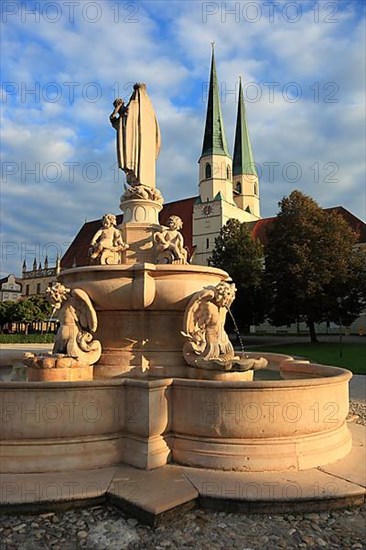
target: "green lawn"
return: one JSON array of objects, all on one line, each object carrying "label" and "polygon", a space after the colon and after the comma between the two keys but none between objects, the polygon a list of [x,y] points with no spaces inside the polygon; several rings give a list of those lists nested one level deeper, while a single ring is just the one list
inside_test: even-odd
[{"label": "green lawn", "polygon": [[340,348],[339,343],[320,343],[316,344],[306,343],[299,343],[301,344],[275,345],[271,346],[255,347],[255,350],[251,346],[247,351],[258,351],[280,353],[291,355],[302,356],[314,362],[347,368],[355,374],[366,374],[366,348],[365,344],[343,344],[343,356],[340,358]]}]

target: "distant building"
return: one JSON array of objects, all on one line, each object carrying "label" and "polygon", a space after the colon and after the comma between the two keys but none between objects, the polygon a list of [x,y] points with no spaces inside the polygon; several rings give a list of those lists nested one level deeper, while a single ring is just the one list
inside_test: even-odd
[{"label": "distant building", "polygon": [[55,267],[50,268],[48,264],[48,259],[46,255],[43,268],[40,262],[37,268],[36,258],[34,259],[32,269],[27,271],[26,261],[24,260],[22,268],[22,277],[21,281],[22,287],[22,297],[38,295],[45,295],[48,287],[52,285],[52,283],[56,281],[61,268],[60,258],[57,256]]},{"label": "distant building", "polygon": [[11,301],[15,302],[20,299],[22,292],[22,283],[21,279],[17,278],[12,274],[10,274],[6,277],[0,279],[0,302]]}]

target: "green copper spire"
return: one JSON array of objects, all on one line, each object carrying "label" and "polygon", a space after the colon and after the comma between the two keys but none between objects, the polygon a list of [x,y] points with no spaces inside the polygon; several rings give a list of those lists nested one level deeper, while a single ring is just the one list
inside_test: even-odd
[{"label": "green copper spire", "polygon": [[207,111],[204,137],[201,157],[213,154],[230,156],[228,150],[224,127],[221,108],[214,53],[214,43],[212,43],[212,55],[210,80]]},{"label": "green copper spire", "polygon": [[245,106],[243,96],[241,77],[240,76],[239,85],[239,96],[237,117],[235,137],[233,159],[233,176],[237,176],[243,174],[257,175],[256,167],[254,161],[249,135],[246,119]]}]

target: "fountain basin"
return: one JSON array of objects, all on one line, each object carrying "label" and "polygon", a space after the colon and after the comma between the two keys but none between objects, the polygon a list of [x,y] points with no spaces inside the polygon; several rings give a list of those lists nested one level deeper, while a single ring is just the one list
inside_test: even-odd
[{"label": "fountain basin", "polygon": [[204,266],[186,265],[160,265],[142,263],[130,265],[89,266],[65,270],[59,275],[60,282],[71,289],[80,288],[87,292],[97,312],[98,318],[98,328],[95,336],[102,344],[102,355],[94,369],[94,378],[112,377],[125,373],[140,373],[151,367],[160,367],[160,375],[167,376],[185,375],[182,369],[182,351],[184,340],[180,333],[183,327],[183,320],[185,309],[191,296],[205,287],[216,284],[229,278],[227,273],[219,269]]},{"label": "fountain basin", "polygon": [[[175,462],[186,465],[213,469],[247,471],[296,470],[308,469],[340,459],[350,452],[352,446],[351,437],[345,420],[348,413],[348,382],[353,374],[346,370],[287,359],[280,364],[280,371],[288,379],[232,383],[228,382],[176,380],[173,386],[174,399],[173,429],[175,436],[172,454]],[[274,354],[260,354],[273,364]]]},{"label": "fountain basin", "polygon": [[126,378],[69,383],[0,382],[1,410],[1,463],[3,473],[50,472],[107,467],[123,462],[144,469],[158,468],[169,462],[211,469],[249,471],[272,471],[303,470],[323,465],[340,459],[350,452],[352,443],[346,420],[348,409],[348,383],[352,375],[348,370],[293,360],[289,357],[263,353],[271,368],[284,373],[286,380],[238,381],[216,381],[181,378],[140,379]]},{"label": "fountain basin", "polygon": [[184,310],[191,295],[209,285],[215,285],[221,281],[230,279],[225,271],[215,268],[188,264],[184,265],[158,265],[146,263],[129,265],[95,265],[63,270],[57,278],[61,283],[70,288],[81,288],[87,292],[97,311],[140,310]]}]

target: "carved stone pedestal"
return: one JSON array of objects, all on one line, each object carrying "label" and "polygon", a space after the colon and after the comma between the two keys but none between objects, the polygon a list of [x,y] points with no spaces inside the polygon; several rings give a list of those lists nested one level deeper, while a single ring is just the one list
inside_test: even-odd
[{"label": "carved stone pedestal", "polygon": [[33,382],[54,382],[69,381],[67,382],[76,381],[89,381],[93,380],[93,366],[87,365],[83,365],[75,368],[59,368],[45,369],[29,367],[27,370],[28,381]]},{"label": "carved stone pedestal", "polygon": [[76,358],[60,354],[38,355],[27,353],[24,358],[24,361],[27,366],[27,375],[28,381],[35,382],[49,382],[72,381],[88,381],[93,380],[93,366],[80,362]]},{"label": "carved stone pedestal", "polygon": [[125,264],[146,263],[155,263],[154,236],[156,232],[161,230],[161,226],[159,223],[159,213],[162,208],[162,204],[155,201],[144,199],[121,200],[120,208],[124,212],[123,223],[118,227],[122,232],[124,241],[129,244],[129,249],[126,254]]},{"label": "carved stone pedestal", "polygon": [[162,203],[147,199],[139,199],[122,200],[120,204],[120,209],[124,212],[123,223],[143,223],[144,225],[155,224],[159,225],[159,219],[158,215],[162,208]]},{"label": "carved stone pedestal", "polygon": [[249,370],[244,372],[232,371],[224,371],[205,369],[191,367],[187,367],[188,378],[192,379],[201,380],[205,380],[224,381],[228,382],[235,381],[252,381],[254,376],[254,370]]},{"label": "carved stone pedestal", "polygon": [[154,224],[147,225],[143,223],[123,223],[120,227],[124,240],[129,243],[129,248],[125,253],[125,259],[124,263],[128,265],[139,263],[155,263],[155,258],[156,254],[153,245],[154,241],[153,239],[156,232],[160,231],[161,227],[160,225]]}]

